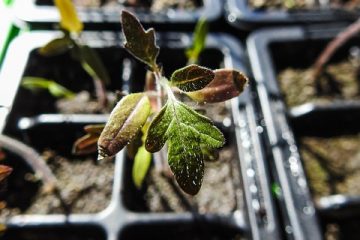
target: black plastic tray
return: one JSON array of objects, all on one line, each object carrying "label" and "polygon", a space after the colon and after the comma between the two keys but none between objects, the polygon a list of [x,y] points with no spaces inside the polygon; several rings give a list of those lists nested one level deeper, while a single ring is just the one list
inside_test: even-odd
[{"label": "black plastic tray", "polygon": [[[143,24],[159,25],[164,26],[174,26],[176,23],[178,30],[181,25],[185,26],[188,25],[194,26],[200,17],[205,17],[209,22],[213,22],[217,20],[222,16],[223,8],[223,0],[203,0],[203,5],[191,11],[187,10],[181,10],[171,9],[155,13],[150,12],[149,10],[126,7],[120,4],[107,8],[101,8],[79,7],[78,12],[80,19],[85,23],[86,27],[101,30],[109,29],[110,26],[113,29],[120,29],[120,12],[124,9],[134,12]],[[50,0],[50,5],[39,5],[37,0],[15,0],[13,6],[13,10],[16,18],[29,24],[32,29],[47,29],[54,26],[54,23],[59,23],[59,14],[56,8],[52,5]]]},{"label": "black plastic tray", "polygon": [[[63,237],[69,239],[140,239],[145,237],[149,239],[198,239],[197,233],[206,233],[206,239],[230,239],[238,233],[254,239],[280,239],[280,234],[277,213],[270,189],[271,184],[268,168],[264,158],[264,150],[261,144],[261,132],[258,125],[258,117],[253,103],[254,99],[250,86],[241,96],[228,102],[229,109],[232,114],[231,126],[223,127],[235,141],[230,143],[238,146],[239,162],[241,171],[245,208],[239,208],[230,215],[212,214],[198,214],[187,212],[179,214],[173,213],[153,213],[130,210],[124,203],[124,194],[131,192],[125,182],[129,182],[128,165],[125,150],[116,155],[113,192],[110,205],[102,212],[95,214],[44,215],[21,215],[10,218],[6,224],[9,229],[2,239],[25,238],[31,231],[39,239],[49,239],[49,231],[60,232],[64,229],[73,231],[74,235]],[[51,107],[40,111],[35,107],[39,103],[28,100],[28,105],[23,105],[24,97],[19,86],[26,67],[31,61],[31,52],[51,39],[59,33],[42,31],[38,32],[27,33],[16,39],[9,49],[0,77],[1,89],[0,105],[4,105],[2,119],[8,117],[7,123],[1,122],[2,132],[9,134],[21,140],[37,138],[39,128],[46,132],[51,128],[56,129],[61,127],[61,131],[65,133],[67,129],[81,128],[84,124],[104,122],[108,115],[92,115],[86,114],[64,115],[56,114]],[[207,41],[207,49],[201,63],[209,67],[215,67],[220,65],[227,68],[233,68],[246,72],[246,58],[240,43],[225,34],[209,34]],[[158,43],[162,48],[159,60],[182,55],[184,50],[190,43],[191,35],[182,33],[158,34]],[[120,33],[100,32],[85,32],[84,37],[91,46],[96,47],[101,54],[100,48],[120,49],[121,40]],[[118,81],[123,81],[120,85],[124,91],[135,92],[141,90],[142,83],[134,84],[124,77],[119,66]],[[41,141],[37,143],[39,151],[53,140],[49,137],[47,141]],[[163,61],[164,69],[174,70],[178,66],[174,66],[168,61]],[[91,228],[95,236],[81,235],[84,229]],[[145,66],[139,72],[134,64],[133,72],[145,75]],[[185,64],[185,58],[179,57],[175,65]],[[21,111],[32,109],[23,115]],[[77,133],[72,130],[70,134]]]},{"label": "black plastic tray", "polygon": [[[311,67],[321,50],[331,38],[335,37],[342,28],[338,25],[325,28],[316,25],[308,27],[288,27],[259,30],[250,35],[247,45],[252,68],[257,84],[257,89],[263,113],[264,122],[275,167],[283,193],[282,200],[288,215],[288,223],[292,228],[292,233],[295,239],[322,239],[321,234],[313,201],[312,201],[302,163],[296,138],[303,136],[320,136],[329,137],[341,134],[355,134],[359,132],[359,128],[353,121],[358,121],[360,112],[360,102],[353,100],[342,101],[321,105],[310,102],[290,108],[285,105],[277,80],[277,71],[286,67]],[[322,198],[317,205],[322,222],[349,217],[358,216],[357,208],[360,202],[355,198],[344,196],[338,197],[331,196]],[[332,61],[343,58],[351,45],[358,45],[356,38],[339,50]],[[350,208],[353,212],[349,215]]]},{"label": "black plastic tray", "polygon": [[360,15],[360,11],[352,11],[341,9],[332,9],[328,8],[324,9],[302,10],[265,10],[261,9],[255,10],[250,7],[247,0],[227,0],[225,7],[228,22],[234,26],[241,29],[251,30],[256,28],[273,25],[308,24],[333,23],[344,21],[355,21]]}]

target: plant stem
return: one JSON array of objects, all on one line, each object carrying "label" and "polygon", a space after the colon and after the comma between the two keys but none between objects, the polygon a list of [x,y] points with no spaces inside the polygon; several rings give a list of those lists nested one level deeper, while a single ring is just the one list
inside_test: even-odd
[{"label": "plant stem", "polygon": [[313,66],[313,79],[317,80],[323,71],[324,66],[325,66],[336,51],[336,50],[342,46],[350,39],[360,32],[360,17],[359,19],[350,25],[338,34],[334,39],[330,41],[326,47],[316,60],[314,65]]}]

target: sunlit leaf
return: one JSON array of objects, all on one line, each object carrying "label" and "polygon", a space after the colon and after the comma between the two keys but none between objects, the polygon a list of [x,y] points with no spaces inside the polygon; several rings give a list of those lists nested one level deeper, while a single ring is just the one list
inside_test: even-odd
[{"label": "sunlit leaf", "polygon": [[141,93],[134,93],[126,96],[120,101],[118,103],[112,111],[110,115],[109,119],[106,125],[99,138],[98,143],[99,159],[110,157],[114,155],[118,152],[134,138],[138,133],[141,129],[145,123],[150,113],[151,108],[149,99],[145,94]]},{"label": "sunlit leaf", "polygon": [[4,165],[0,165],[0,182],[2,181],[11,174],[12,170],[12,168]]},{"label": "sunlit leaf", "polygon": [[123,32],[125,36],[126,41],[124,44],[126,49],[133,55],[141,61],[145,63],[149,66],[154,69],[156,66],[156,60],[159,53],[159,48],[156,44],[155,39],[156,41],[154,29],[150,29],[145,31],[138,19],[131,13],[127,11],[122,11],[121,17],[122,21],[122,26]]},{"label": "sunlit leaf", "polygon": [[53,56],[58,55],[64,53],[70,49],[70,48],[73,44],[72,40],[68,37],[64,37],[62,38],[57,38],[52,40],[44,46],[39,49],[39,53],[44,56]]},{"label": "sunlit leaf", "polygon": [[60,24],[62,28],[69,31],[69,32],[73,32],[80,33],[83,29],[83,24],[78,17],[77,14],[76,10],[71,0],[54,0],[54,2],[59,11],[61,19]]},{"label": "sunlit leaf", "polygon": [[49,91],[54,97],[61,98],[71,98],[75,97],[75,93],[62,86],[54,81],[42,78],[36,77],[24,77],[21,84],[21,86],[30,90],[35,90],[44,89]]},{"label": "sunlit leaf", "polygon": [[172,75],[170,79],[172,85],[176,86],[180,89],[186,92],[196,91],[201,89],[203,88],[212,81],[215,75],[213,71],[210,69],[193,64],[177,70],[176,70]]},{"label": "sunlit leaf", "polygon": [[107,84],[111,83],[110,82],[110,78],[108,73],[104,65],[99,56],[95,50],[86,45],[80,45],[82,46],[78,46],[79,54],[78,58],[80,61],[83,67],[89,75],[104,82]]},{"label": "sunlit leaf", "polygon": [[190,63],[194,63],[198,62],[198,59],[200,54],[203,50],[205,48],[206,38],[208,31],[208,24],[205,18],[200,18],[196,25],[193,38],[193,43],[191,47],[186,50],[186,55],[189,60]]},{"label": "sunlit leaf", "polygon": [[247,77],[242,73],[236,70],[224,69],[214,70],[215,75],[214,79],[207,86],[200,90],[186,93],[190,98],[198,102],[205,102],[209,103],[222,102],[237,96],[243,91],[248,81]]},{"label": "sunlit leaf", "polygon": [[138,150],[135,156],[134,161],[134,165],[132,171],[132,175],[134,183],[137,188],[141,187],[145,177],[147,173],[150,166],[151,160],[151,153],[148,152],[145,148],[145,146],[141,146]]},{"label": "sunlit leaf", "polygon": [[170,99],[150,124],[146,140],[146,149],[150,152],[158,151],[168,141],[169,148],[168,155],[168,159],[170,167],[174,174],[177,181],[182,189],[189,194],[195,195],[199,190],[202,183],[204,168],[204,157],[201,148],[201,143],[211,148],[218,148],[224,145],[225,140],[223,135],[213,124],[211,120],[201,115],[183,103]]}]

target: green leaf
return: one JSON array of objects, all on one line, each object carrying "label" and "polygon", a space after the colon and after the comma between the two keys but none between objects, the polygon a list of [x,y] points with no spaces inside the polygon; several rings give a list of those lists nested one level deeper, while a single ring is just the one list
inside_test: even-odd
[{"label": "green leaf", "polygon": [[214,162],[218,160],[219,156],[219,152],[215,149],[203,144],[201,144],[201,149],[204,159],[204,161],[210,162]]},{"label": "green leaf", "polygon": [[80,20],[77,15],[76,10],[71,0],[54,0],[54,2],[59,11],[61,19],[60,22],[60,26],[64,29],[70,32],[74,32],[79,33],[83,30],[83,24]]},{"label": "green leaf", "polygon": [[202,153],[200,147],[199,143],[200,139],[196,137],[196,135],[191,129],[186,127],[183,127],[174,132],[172,137],[169,141],[168,158],[169,165],[175,176],[176,180],[180,186],[185,192],[189,194],[194,195],[200,190],[202,183],[204,172],[204,162]]},{"label": "green leaf", "polygon": [[70,49],[70,48],[73,44],[72,40],[68,37],[64,37],[62,38],[57,38],[52,40],[44,46],[39,49],[39,53],[44,56],[55,56],[64,53],[68,50]]},{"label": "green leaf", "polygon": [[81,63],[84,69],[92,78],[101,80],[102,81],[107,84],[111,83],[110,82],[110,78],[108,73],[101,59],[95,50],[86,45],[79,45],[78,47],[78,51],[74,51],[75,55],[77,52],[78,54],[76,57]]},{"label": "green leaf", "polygon": [[71,98],[75,97],[75,93],[67,89],[54,81],[42,78],[36,77],[24,77],[22,81],[22,87],[32,90],[44,89],[49,91],[54,97],[60,98],[64,97],[67,98]]},{"label": "green leaf", "polygon": [[205,47],[206,42],[206,38],[208,31],[208,24],[205,18],[200,18],[196,25],[193,38],[193,43],[191,47],[186,50],[186,55],[189,60],[190,63],[194,63],[198,62],[198,59],[200,54],[203,50]]},{"label": "green leaf", "polygon": [[215,76],[214,72],[210,69],[193,64],[177,70],[172,74],[172,75],[170,79],[171,83],[176,86],[180,89],[186,92],[196,91],[201,89],[203,88],[213,80]]},{"label": "green leaf", "polygon": [[126,41],[124,44],[126,49],[133,55],[141,61],[145,63],[153,69],[157,68],[156,67],[156,60],[159,53],[159,48],[156,44],[155,39],[155,32],[152,28],[146,31],[144,29],[138,19],[134,15],[127,11],[123,10],[121,15],[123,32],[125,36]]},{"label": "green leaf", "polygon": [[138,151],[135,156],[133,169],[132,170],[132,176],[134,183],[137,188],[140,188],[147,173],[150,166],[151,160],[151,153],[150,153],[146,150],[144,145],[138,149]]},{"label": "green leaf", "polygon": [[146,122],[151,110],[150,102],[147,96],[143,93],[134,93],[126,96],[120,101],[117,104],[111,113],[108,121],[105,126],[104,130],[102,132],[98,141],[99,160],[115,155],[118,152],[126,145],[133,140],[138,133]]},{"label": "green leaf", "polygon": [[13,169],[9,167],[4,165],[0,165],[0,182],[2,181],[11,174],[12,170]]},{"label": "green leaf", "polygon": [[145,143],[146,149],[150,152],[154,152],[160,150],[167,140],[169,145],[168,159],[170,167],[174,173],[177,181],[182,189],[189,194],[195,195],[200,189],[202,182],[204,167],[204,157],[201,148],[202,144],[212,148],[217,148],[222,147],[225,141],[223,134],[214,126],[211,120],[201,115],[186,105],[175,100],[168,100],[168,101],[151,123],[148,130]]},{"label": "green leaf", "polygon": [[214,71],[215,75],[214,79],[207,86],[200,90],[186,93],[190,98],[198,102],[205,103],[209,103],[222,102],[237,96],[243,91],[248,81],[247,77],[242,73],[238,71],[229,69],[219,69]]}]

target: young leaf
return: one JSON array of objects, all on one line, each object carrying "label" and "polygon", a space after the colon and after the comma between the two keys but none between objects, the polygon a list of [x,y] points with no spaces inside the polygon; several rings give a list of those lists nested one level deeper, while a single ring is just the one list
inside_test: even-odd
[{"label": "young leaf", "polygon": [[151,153],[150,153],[146,150],[144,145],[138,149],[138,151],[135,156],[133,169],[132,170],[132,175],[134,183],[137,188],[140,188],[147,173],[150,166],[151,160]]},{"label": "young leaf", "polygon": [[0,182],[2,181],[11,174],[12,170],[13,169],[9,167],[4,165],[0,165]]},{"label": "young leaf", "polygon": [[126,49],[133,55],[141,61],[145,63],[153,69],[157,68],[156,67],[156,60],[159,53],[159,48],[156,44],[155,39],[155,32],[152,28],[146,31],[144,29],[138,19],[134,15],[127,11],[122,11],[121,17],[122,21],[122,26],[123,32],[125,36],[126,41],[124,44]]},{"label": "young leaf", "polygon": [[238,96],[244,89],[248,81],[247,77],[242,73],[236,70],[224,69],[214,70],[215,76],[213,81],[209,83],[206,87],[200,90],[186,93],[190,98],[198,102],[205,102],[212,103],[225,101],[234,97]]},{"label": "young leaf", "polygon": [[213,71],[207,68],[193,64],[177,70],[172,74],[172,75],[170,79],[172,85],[176,86],[182,90],[183,91],[187,92],[196,91],[202,89],[214,79],[215,75]]},{"label": "young leaf", "polygon": [[193,38],[193,43],[191,47],[186,50],[186,55],[189,60],[190,63],[194,63],[198,62],[198,58],[200,54],[203,50],[205,46],[207,33],[208,33],[208,24],[205,18],[200,18],[196,25]]},{"label": "young leaf", "polygon": [[196,134],[189,128],[184,127],[173,132],[173,135],[171,139],[169,139],[168,159],[169,165],[175,176],[176,180],[180,186],[185,192],[189,194],[194,195],[200,190],[202,183],[204,172],[204,162],[202,153],[200,147],[199,143],[200,139],[196,137]]},{"label": "young leaf", "polygon": [[218,148],[224,145],[225,140],[223,135],[213,124],[211,120],[201,115],[183,103],[173,100],[169,100],[150,124],[145,144],[146,148],[149,152],[154,152],[160,150],[167,140],[169,141],[169,147],[168,158],[169,164],[181,188],[186,192],[193,195],[199,191],[202,182],[204,167],[204,160],[200,144],[204,144],[210,148]]},{"label": "young leaf", "polygon": [[95,50],[86,45],[77,46],[79,51],[78,50],[79,55],[77,57],[80,61],[83,67],[90,76],[96,79],[98,79],[102,81],[107,84],[111,83],[110,82],[110,78],[106,69],[101,60],[99,56]]},{"label": "young leaf", "polygon": [[44,89],[49,91],[54,97],[60,98],[64,97],[65,98],[71,98],[75,97],[75,93],[67,89],[54,81],[42,78],[36,77],[24,77],[22,81],[22,86],[30,90]]},{"label": "young leaf", "polygon": [[123,98],[115,107],[112,111],[110,115],[109,119],[102,132],[98,141],[99,160],[115,155],[118,152],[134,138],[141,129],[145,123],[150,113],[151,108],[149,98],[143,93],[133,93],[135,94],[130,94]]},{"label": "young leaf", "polygon": [[71,0],[54,0],[55,4],[59,11],[61,19],[60,22],[60,26],[64,29],[70,32],[80,33],[83,29],[83,25],[81,21],[80,21],[78,17],[74,6]]},{"label": "young leaf", "polygon": [[39,53],[44,56],[55,56],[63,53],[70,49],[70,48],[73,44],[72,40],[69,37],[65,36],[66,37],[58,38],[52,40],[44,46],[39,49]]}]

